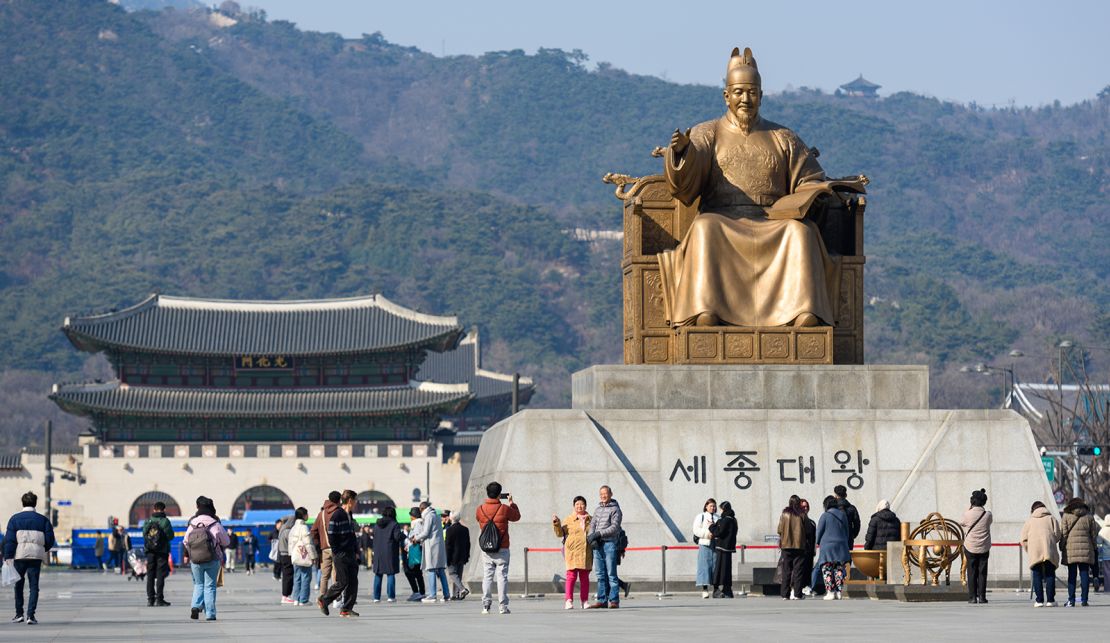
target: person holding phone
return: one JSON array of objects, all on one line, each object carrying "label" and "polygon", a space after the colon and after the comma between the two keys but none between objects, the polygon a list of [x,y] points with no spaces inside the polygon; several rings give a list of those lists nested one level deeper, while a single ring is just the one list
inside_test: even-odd
[{"label": "person holding phone", "polygon": [[492,586],[496,577],[499,603],[499,614],[511,614],[508,605],[508,568],[510,560],[509,539],[509,523],[519,521],[521,517],[518,507],[514,502],[511,494],[503,493],[501,484],[495,481],[486,486],[487,499],[476,508],[475,515],[479,526],[480,536],[479,541],[481,546],[484,540],[483,536],[487,524],[492,523],[498,534],[496,551],[488,551],[484,546],[480,547],[480,561],[483,572],[483,585],[482,614],[489,614],[492,606]]}]

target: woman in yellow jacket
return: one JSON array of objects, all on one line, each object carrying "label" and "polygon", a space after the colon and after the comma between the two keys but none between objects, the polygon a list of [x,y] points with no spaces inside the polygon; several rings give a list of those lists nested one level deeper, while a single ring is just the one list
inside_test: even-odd
[{"label": "woman in yellow jacket", "polygon": [[555,535],[563,540],[563,547],[566,567],[565,610],[573,609],[573,590],[576,579],[580,586],[580,602],[583,609],[588,605],[589,591],[589,576],[592,565],[592,551],[586,542],[591,518],[587,511],[587,501],[583,496],[576,496],[573,501],[575,511],[560,522],[558,515],[553,514],[553,527]]}]

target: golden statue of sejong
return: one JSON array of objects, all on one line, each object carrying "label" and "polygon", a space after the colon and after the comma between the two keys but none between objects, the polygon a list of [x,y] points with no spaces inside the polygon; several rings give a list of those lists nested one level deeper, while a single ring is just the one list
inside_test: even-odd
[{"label": "golden statue of sejong", "polygon": [[816,225],[803,217],[817,195],[835,189],[863,192],[860,181],[828,181],[814,154],[793,131],[759,116],[762,95],[760,75],[750,49],[734,49],[728,65],[724,95],[727,111],[723,116],[684,131],[676,130],[664,152],[666,181],[673,197],[688,207],[700,198],[698,213],[677,248],[658,253],[666,317],[671,326],[809,326],[834,324],[839,288],[839,264],[830,257]]}]

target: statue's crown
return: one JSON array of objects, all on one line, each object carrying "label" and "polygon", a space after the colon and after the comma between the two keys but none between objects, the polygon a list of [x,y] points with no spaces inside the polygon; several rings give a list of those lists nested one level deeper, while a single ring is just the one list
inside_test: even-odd
[{"label": "statue's crown", "polygon": [[756,61],[750,48],[745,48],[742,55],[738,47],[732,50],[726,74],[726,86],[745,83],[761,86],[761,80]]}]

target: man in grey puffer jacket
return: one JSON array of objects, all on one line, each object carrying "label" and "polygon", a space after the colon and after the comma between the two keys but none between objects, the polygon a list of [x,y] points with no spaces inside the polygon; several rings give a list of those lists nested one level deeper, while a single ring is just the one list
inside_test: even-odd
[{"label": "man in grey puffer jacket", "polygon": [[590,526],[587,542],[594,550],[594,569],[598,583],[597,601],[587,609],[619,608],[620,581],[617,574],[619,540],[621,532],[622,512],[616,500],[612,498],[612,492],[609,486],[602,486],[599,491],[600,503],[595,510]]}]

